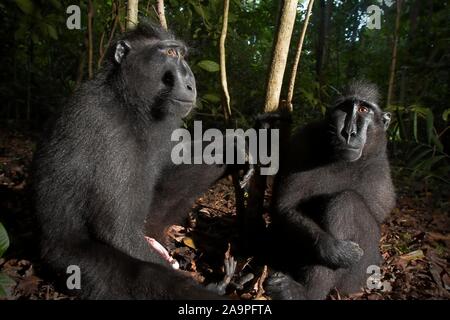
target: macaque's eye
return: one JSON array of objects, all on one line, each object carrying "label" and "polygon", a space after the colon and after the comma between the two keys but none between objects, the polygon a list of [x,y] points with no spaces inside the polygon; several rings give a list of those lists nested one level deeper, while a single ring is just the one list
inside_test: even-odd
[{"label": "macaque's eye", "polygon": [[368,113],[369,111],[369,109],[367,107],[363,106],[359,106],[358,108],[358,112],[361,113]]},{"label": "macaque's eye", "polygon": [[175,49],[171,48],[169,48],[168,50],[167,48],[166,54],[169,56],[173,57],[177,57],[178,55],[177,51]]}]

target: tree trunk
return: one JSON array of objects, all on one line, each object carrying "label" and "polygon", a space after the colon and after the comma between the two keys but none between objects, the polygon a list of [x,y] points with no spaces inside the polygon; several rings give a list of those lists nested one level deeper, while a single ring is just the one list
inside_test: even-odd
[{"label": "tree trunk", "polygon": [[126,11],[127,9],[125,4],[122,5],[122,0],[117,0],[118,12],[119,18],[118,25],[119,23],[120,32],[123,33],[126,31],[126,27],[125,27],[127,19],[126,14],[127,13]]},{"label": "tree trunk", "polygon": [[282,5],[278,28],[278,32],[276,36],[275,45],[273,53],[266,92],[264,111],[269,112],[275,111],[278,109],[282,84],[286,65],[293,28],[294,26],[298,1],[294,0],[284,0]]},{"label": "tree trunk", "polygon": [[397,56],[397,50],[399,34],[400,23],[401,9],[401,0],[397,0],[396,7],[397,10],[396,15],[395,27],[394,40],[393,46],[391,63],[388,89],[386,106],[388,107],[391,105],[393,93],[394,85],[395,72],[396,68]]},{"label": "tree trunk", "polygon": [[127,22],[126,26],[127,30],[130,30],[137,26],[138,22],[138,7],[139,1],[137,0],[128,0],[127,9]]},{"label": "tree trunk", "polygon": [[163,28],[167,30],[168,28],[166,19],[165,14],[164,4],[164,0],[157,0],[157,12],[160,23]]},{"label": "tree trunk", "polygon": [[[286,0],[280,3],[277,33],[274,43],[271,65],[268,80],[264,112],[285,111],[284,105],[280,106],[279,100],[289,47],[296,15],[298,1],[292,1]],[[265,248],[264,244],[266,240],[265,235],[266,226],[262,216],[264,212],[264,202],[265,192],[267,185],[267,177],[260,174],[258,168],[255,168],[255,172],[250,180],[248,190],[249,197],[246,206],[245,214],[240,216],[239,224],[243,238],[243,247],[251,252],[260,248]],[[280,127],[280,140],[283,140],[283,133],[288,131]],[[283,153],[282,147],[279,153]]]}]

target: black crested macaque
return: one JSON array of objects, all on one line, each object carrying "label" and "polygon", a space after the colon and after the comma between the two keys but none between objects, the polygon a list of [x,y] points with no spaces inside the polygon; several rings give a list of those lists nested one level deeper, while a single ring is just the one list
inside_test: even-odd
[{"label": "black crested macaque", "polygon": [[[79,266],[81,273],[81,289],[75,291],[83,299],[214,299],[220,296],[195,283],[176,269],[177,265],[161,244],[164,229],[172,223],[180,223],[195,199],[227,171],[225,165],[174,165],[171,160],[171,133],[182,124],[182,118],[190,112],[196,100],[196,86],[194,76],[185,60],[186,46],[167,31],[147,24],[141,24],[135,29],[125,34],[109,48],[104,66],[94,79],[83,84],[65,106],[53,127],[35,155],[34,185],[37,216],[42,233],[41,248],[43,260],[62,278],[67,279],[66,269],[71,265]],[[144,233],[145,225],[150,233]]]},{"label": "black crested macaque", "polygon": [[378,105],[378,94],[376,86],[359,81],[352,83],[344,95],[340,96],[327,114],[325,120],[310,124],[297,131],[292,137],[289,154],[284,160],[286,165],[275,181],[273,197],[273,221],[274,241],[278,241],[277,250],[283,247],[282,257],[277,268],[281,272],[275,272],[266,283],[266,290],[273,299],[325,299],[333,287],[343,294],[356,292],[361,289],[370,274],[366,274],[368,265],[380,265],[381,257],[379,249],[380,225],[394,207],[395,196],[386,149],[387,142],[386,133],[391,116],[388,112],[383,112]]}]

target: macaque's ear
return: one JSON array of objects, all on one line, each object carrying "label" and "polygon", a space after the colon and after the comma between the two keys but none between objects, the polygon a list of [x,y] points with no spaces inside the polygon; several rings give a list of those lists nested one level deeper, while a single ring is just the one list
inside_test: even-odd
[{"label": "macaque's ear", "polygon": [[382,119],[384,126],[384,127],[385,132],[388,128],[391,120],[391,116],[392,117],[390,112],[383,112],[382,115]]},{"label": "macaque's ear", "polygon": [[116,47],[114,58],[117,63],[120,64],[123,60],[130,50],[131,48],[130,44],[127,41],[121,40],[117,42]]}]

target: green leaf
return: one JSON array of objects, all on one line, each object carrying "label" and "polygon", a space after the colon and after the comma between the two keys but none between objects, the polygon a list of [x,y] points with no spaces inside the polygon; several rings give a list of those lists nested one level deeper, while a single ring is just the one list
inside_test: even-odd
[{"label": "green leaf", "polygon": [[443,146],[437,135],[437,134],[434,133],[431,138],[431,140],[432,144],[436,147],[438,151],[443,152]]},{"label": "green leaf", "polygon": [[433,134],[435,133],[433,132],[434,126],[434,117],[432,112],[429,108],[426,116],[427,126],[427,134],[428,144],[431,144]]},{"label": "green leaf", "polygon": [[218,95],[210,93],[203,95],[203,99],[207,100],[208,101],[213,103],[217,103],[221,101],[221,99]]},{"label": "green leaf", "polygon": [[27,33],[27,25],[25,23],[21,23],[16,31],[14,35],[14,39],[17,41],[19,41],[24,39]]},{"label": "green leaf", "polygon": [[448,109],[447,109],[443,112],[442,117],[444,121],[448,121],[448,118],[450,114],[450,108]]},{"label": "green leaf", "polygon": [[411,158],[421,150],[424,149],[423,145],[420,145],[420,144],[416,146],[409,152],[408,153],[406,157],[406,159],[410,159]]},{"label": "green leaf", "polygon": [[413,114],[413,133],[415,141],[418,142],[418,136],[417,131],[418,133],[417,122],[417,114],[415,111]]},{"label": "green leaf", "polygon": [[4,253],[8,248],[10,243],[9,240],[6,230],[3,225],[4,224],[0,223],[0,257],[2,257]]},{"label": "green leaf", "polygon": [[401,108],[396,108],[396,113],[397,119],[399,126],[399,135],[401,140],[406,140],[406,131],[404,121],[401,114],[400,109]]},{"label": "green leaf", "polygon": [[5,274],[4,273],[0,273],[0,297],[6,297],[7,295],[8,289],[16,284],[15,281]]},{"label": "green leaf", "polygon": [[198,63],[198,66],[203,69],[209,72],[217,72],[221,69],[220,68],[219,64],[213,61],[209,60],[203,60]]},{"label": "green leaf", "polygon": [[30,0],[15,0],[16,3],[23,12],[30,15],[33,13],[34,9],[34,5],[32,1]]},{"label": "green leaf", "polygon": [[432,150],[430,149],[426,149],[426,150],[422,152],[417,155],[415,155],[415,157],[408,162],[407,166],[411,168],[416,167],[417,167],[420,163],[425,157],[426,156],[430,153],[432,153]]},{"label": "green leaf", "polygon": [[394,123],[393,126],[390,126],[389,131],[389,140],[394,141],[396,141],[396,137],[398,136],[399,128],[398,123]]},{"label": "green leaf", "polygon": [[58,38],[58,35],[56,30],[52,25],[48,24],[47,27],[47,29],[49,36],[55,40],[59,39]]},{"label": "green leaf", "polygon": [[434,165],[443,159],[447,158],[446,157],[445,155],[440,155],[442,156],[436,156],[432,157],[424,162],[423,166],[424,168],[424,170],[429,171],[432,169],[433,165]]},{"label": "green leaf", "polygon": [[50,0],[50,2],[54,8],[58,9],[62,9],[62,7],[61,3],[57,0]]},{"label": "green leaf", "polygon": [[417,113],[420,116],[424,118],[426,118],[427,115],[430,110],[429,108],[426,108],[419,105],[413,105],[411,106],[410,107],[410,111],[413,112]]},{"label": "green leaf", "polygon": [[211,23],[210,25],[208,14],[206,14],[203,8],[203,6],[199,4],[194,2],[195,1],[190,1],[191,5],[193,6],[194,10],[198,15],[202,17],[204,23],[207,29],[207,30],[211,30]]},{"label": "green leaf", "polygon": [[39,42],[39,38],[37,34],[36,33],[32,33],[31,36],[31,38],[34,44],[38,44]]}]

